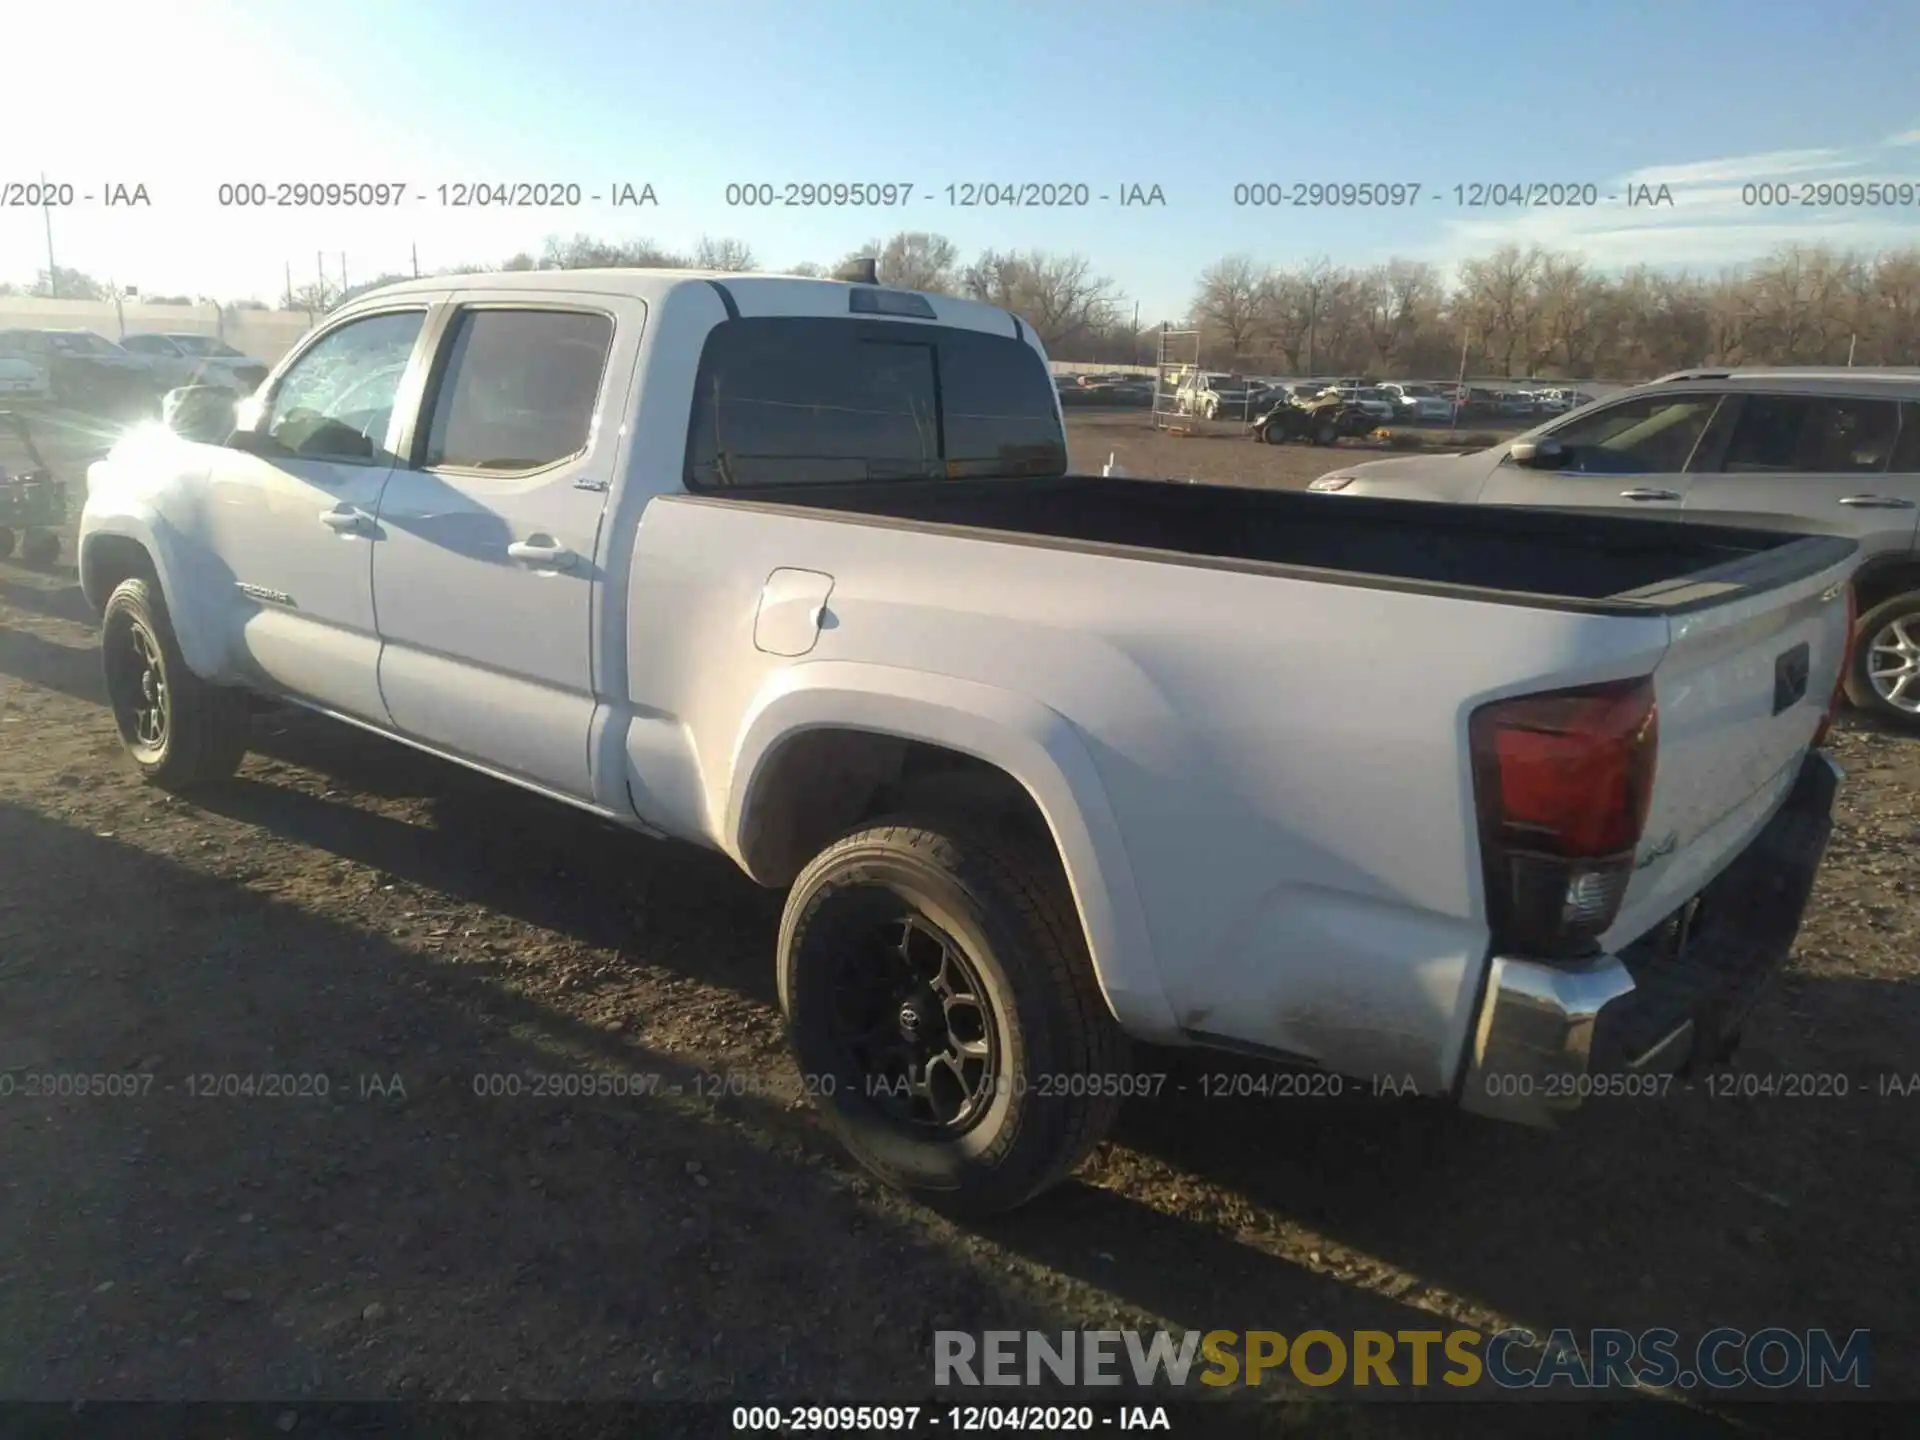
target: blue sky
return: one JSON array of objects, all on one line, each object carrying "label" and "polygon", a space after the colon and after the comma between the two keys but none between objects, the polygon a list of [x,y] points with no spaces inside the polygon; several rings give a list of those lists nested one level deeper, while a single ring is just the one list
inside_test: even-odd
[{"label": "blue sky", "polygon": [[[9,127],[0,182],[50,176],[97,195],[111,182],[146,184],[150,207],[108,210],[87,202],[53,215],[58,260],[154,292],[271,295],[345,256],[349,279],[421,264],[489,260],[574,229],[686,246],[702,233],[746,239],[764,265],[836,258],[869,238],[912,227],[946,233],[968,254],[988,246],[1080,251],[1140,303],[1143,323],[1179,315],[1202,266],[1233,251],[1281,264],[1319,255],[1358,265],[1400,254],[1446,264],[1509,239],[1578,251],[1603,268],[1644,261],[1712,269],[1798,238],[1872,248],[1920,240],[1920,208],[1747,207],[1743,183],[1905,179],[1920,191],[1920,4],[1656,3],[1185,4],[778,0],[668,5],[552,0],[543,5],[361,0],[179,0],[168,6],[74,2],[26,10],[8,22],[8,110],[60,123]],[[589,195],[622,181],[653,184],[658,208],[455,212],[433,203],[435,185],[476,179],[578,182]],[[216,204],[221,181],[400,180],[429,199],[386,210],[235,211]],[[1592,182],[1605,197],[1633,183],[1671,186],[1671,209],[1475,210],[1454,203],[1453,185]],[[730,209],[728,181],[911,182],[916,196],[905,209]],[[1165,207],[1032,210],[949,206],[947,184],[1084,181],[1093,195],[1160,185]],[[1420,183],[1413,209],[1248,208],[1232,203],[1244,181]],[[0,208],[0,279],[29,280],[47,249],[39,211]]]}]

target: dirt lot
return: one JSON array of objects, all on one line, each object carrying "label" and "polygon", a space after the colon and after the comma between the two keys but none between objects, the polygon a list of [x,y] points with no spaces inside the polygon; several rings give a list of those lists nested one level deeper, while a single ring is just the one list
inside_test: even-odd
[{"label": "dirt lot", "polygon": [[[1211,483],[1227,483],[1296,490],[1343,463],[1387,457],[1393,453],[1367,440],[1347,440],[1327,449],[1297,442],[1274,446],[1253,443],[1238,424],[1188,421],[1199,434],[1155,432],[1145,411],[1067,411],[1071,465],[1077,471],[1097,473],[1111,456],[1130,474],[1138,476],[1195,477]],[[1429,441],[1437,445],[1446,433],[1437,428],[1428,432]],[[1504,433],[1479,427],[1472,435]]]},{"label": "dirt lot", "polygon": [[[1835,747],[1848,772],[1837,837],[1791,972],[1755,1018],[1739,1066],[1759,1074],[1845,1075],[1848,1099],[1676,1097],[1605,1105],[1555,1135],[1512,1130],[1420,1102],[1203,1100],[1192,1058],[1144,1057],[1176,1077],[1161,1100],[1135,1103],[1082,1176],[1028,1212],[986,1226],[956,1227],[874,1189],[840,1160],[800,1103],[781,1048],[770,961],[779,903],[712,854],[638,838],[328,723],[275,711],[256,720],[255,752],[232,785],[192,805],[143,789],[121,761],[99,676],[94,629],[71,575],[0,564],[0,1398],[269,1398],[308,1408],[321,1398],[924,1398],[933,1330],[1128,1325],[1281,1330],[1628,1326],[1872,1329],[1875,1394],[1920,1398],[1913,1287],[1919,1098],[1878,1097],[1882,1077],[1919,1072],[1920,742],[1848,724]],[[1134,426],[1076,424],[1076,460],[1128,444],[1128,467],[1285,485],[1328,469],[1324,451],[1145,436]],[[46,1098],[27,1094],[33,1076],[114,1074],[136,1094]],[[629,1077],[627,1097],[531,1096],[540,1075]],[[222,1094],[228,1076],[277,1076],[283,1094]],[[1373,1410],[1365,1434],[1397,1429],[1410,1412]]]}]

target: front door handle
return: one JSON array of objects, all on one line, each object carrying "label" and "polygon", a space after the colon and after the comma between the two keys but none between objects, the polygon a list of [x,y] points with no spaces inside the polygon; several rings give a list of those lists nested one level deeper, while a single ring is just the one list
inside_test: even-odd
[{"label": "front door handle", "polygon": [[1663,489],[1643,488],[1636,488],[1620,492],[1620,498],[1636,501],[1678,501],[1683,497],[1677,492]]},{"label": "front door handle", "polygon": [[1901,498],[1870,495],[1854,495],[1840,498],[1839,504],[1855,508],[1876,509],[1903,510],[1915,508],[1915,502]]},{"label": "front door handle", "polygon": [[342,534],[365,534],[367,527],[367,516],[361,511],[349,506],[343,506],[321,512],[319,518],[322,524]]},{"label": "front door handle", "polygon": [[578,557],[566,547],[548,536],[536,535],[526,540],[512,542],[506,549],[511,558],[545,568],[570,571],[576,565]]}]

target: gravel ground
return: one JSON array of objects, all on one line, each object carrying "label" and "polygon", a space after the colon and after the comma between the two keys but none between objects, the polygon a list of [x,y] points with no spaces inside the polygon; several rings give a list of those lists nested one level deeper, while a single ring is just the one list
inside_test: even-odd
[{"label": "gravel ground", "polygon": [[[1124,1325],[1299,1330],[1629,1326],[1872,1329],[1877,1395],[1920,1398],[1912,1283],[1919,1099],[1878,1092],[1920,1068],[1920,1001],[1913,938],[1920,930],[1920,742],[1847,721],[1834,748],[1848,770],[1835,841],[1789,974],[1752,1020],[1743,1073],[1845,1077],[1847,1098],[1717,1097],[1701,1088],[1593,1109],[1556,1134],[1517,1131],[1419,1101],[1203,1099],[1196,1076],[1240,1067],[1155,1054],[1142,1063],[1172,1076],[1161,1099],[1134,1104],[1079,1178],[1028,1211],[987,1225],[954,1226],[872,1187],[839,1158],[800,1101],[781,1048],[770,959],[779,904],[715,855],[633,836],[333,724],[276,710],[256,720],[255,750],[232,785],[191,805],[142,788],[120,758],[99,675],[96,634],[69,569],[35,573],[0,567],[0,1391],[1,1398],[873,1398],[925,1396],[933,1330]],[[1174,446],[1216,478],[1284,485],[1329,468],[1321,451],[1146,435],[1129,421],[1076,423],[1075,452],[1111,448],[1139,472]],[[132,1075],[133,1095],[29,1097],[31,1075]],[[626,1095],[567,1094],[585,1075]]]},{"label": "gravel ground", "polygon": [[[1071,468],[1082,473],[1098,473],[1111,456],[1130,474],[1138,476],[1190,476],[1207,482],[1302,490],[1310,481],[1346,462],[1388,457],[1392,452],[1363,440],[1344,440],[1334,447],[1319,447],[1297,442],[1274,446],[1254,443],[1239,425],[1189,421],[1196,433],[1184,434],[1155,431],[1145,411],[1067,411]],[[1499,433],[1476,428],[1475,435]]]}]

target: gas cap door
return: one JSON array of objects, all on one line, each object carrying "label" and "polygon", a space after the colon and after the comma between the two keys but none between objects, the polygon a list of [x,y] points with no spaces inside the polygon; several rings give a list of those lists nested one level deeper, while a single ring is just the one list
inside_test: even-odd
[{"label": "gas cap door", "polygon": [[754,643],[761,652],[782,656],[801,656],[812,650],[824,625],[828,622],[827,601],[834,583],[832,576],[803,569],[783,568],[772,571],[761,593],[754,631]]}]

